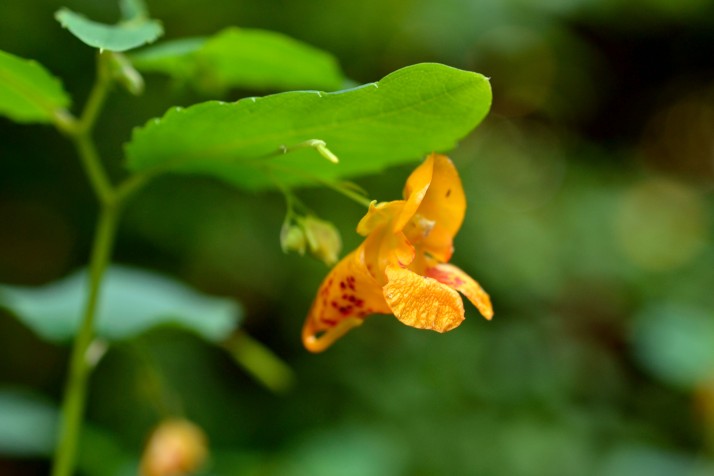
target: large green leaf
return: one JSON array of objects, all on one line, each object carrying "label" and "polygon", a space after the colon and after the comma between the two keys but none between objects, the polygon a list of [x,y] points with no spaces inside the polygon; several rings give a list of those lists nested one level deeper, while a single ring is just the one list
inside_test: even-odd
[{"label": "large green leaf", "polygon": [[344,79],[335,59],[327,53],[279,33],[255,29],[229,28],[208,39],[181,39],[148,48],[132,55],[132,62],[139,69],[146,72],[161,72],[193,83],[199,90],[219,94],[229,87],[241,87],[261,90],[268,89],[288,90],[309,88],[333,91],[342,88]]},{"label": "large green leaf", "polygon": [[63,89],[60,81],[49,73],[46,69],[35,61],[23,59],[0,50],[0,114],[5,115],[18,122],[26,123],[35,122],[51,122],[53,118],[60,109],[68,107],[71,99]]},{"label": "large green leaf", "polygon": [[[205,102],[185,109],[173,108],[161,119],[155,119],[134,132],[132,140],[127,146],[128,167],[133,171],[151,173],[172,172],[205,174],[219,178],[237,186],[252,189],[270,187],[280,182],[286,185],[305,184],[380,171],[387,166],[417,160],[429,152],[449,150],[484,118],[492,102],[489,81],[482,75],[437,64],[419,64],[396,71],[380,81],[349,90],[332,93],[309,91],[288,92],[259,98],[246,98],[235,103]],[[339,164],[330,163],[308,147],[288,154],[276,154],[282,147],[289,147],[311,139],[322,139],[340,160]]]},{"label": "large green leaf", "polygon": [[[241,310],[234,301],[203,295],[171,279],[140,270],[114,266],[107,271],[103,282],[96,329],[98,335],[109,340],[119,340],[129,338],[157,325],[166,324],[175,324],[190,330],[211,341],[218,341],[227,337],[235,328]],[[14,312],[19,319],[45,339],[55,341],[67,341],[74,335],[79,324],[86,295],[88,281],[86,272],[80,271],[58,282],[35,288],[0,286],[0,304]]]},{"label": "large green leaf", "polygon": [[121,3],[122,9],[122,19],[117,25],[109,25],[93,21],[64,7],[55,13],[55,18],[75,36],[87,45],[104,50],[119,52],[129,50],[154,41],[164,33],[160,22],[148,18],[143,2],[135,0],[125,0]]}]

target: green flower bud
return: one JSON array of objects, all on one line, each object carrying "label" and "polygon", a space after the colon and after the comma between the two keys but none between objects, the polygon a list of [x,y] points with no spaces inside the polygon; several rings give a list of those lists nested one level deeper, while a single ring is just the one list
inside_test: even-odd
[{"label": "green flower bud", "polygon": [[314,256],[330,266],[336,263],[342,246],[340,234],[333,224],[313,216],[309,215],[302,222],[303,227],[310,253]]},{"label": "green flower bud", "polygon": [[307,243],[305,233],[301,225],[292,223],[288,220],[286,220],[281,228],[280,237],[281,248],[286,253],[292,251],[298,252],[300,255],[304,255]]}]

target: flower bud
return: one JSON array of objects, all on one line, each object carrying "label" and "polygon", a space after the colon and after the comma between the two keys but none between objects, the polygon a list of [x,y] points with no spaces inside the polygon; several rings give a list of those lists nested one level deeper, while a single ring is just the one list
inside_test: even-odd
[{"label": "flower bud", "polygon": [[332,223],[325,221],[313,216],[308,215],[302,222],[307,243],[311,254],[322,261],[329,266],[334,265],[337,261],[342,246],[340,235],[338,231]]},{"label": "flower bud", "polygon": [[298,252],[300,255],[304,255],[306,247],[306,240],[305,233],[301,225],[292,223],[286,220],[281,229],[280,236],[280,242],[282,250],[286,253],[290,251]]},{"label": "flower bud", "polygon": [[153,432],[145,448],[140,467],[140,476],[187,476],[197,471],[204,462],[207,456],[207,444],[205,435],[199,427],[189,421],[180,419],[170,419],[162,422]]}]

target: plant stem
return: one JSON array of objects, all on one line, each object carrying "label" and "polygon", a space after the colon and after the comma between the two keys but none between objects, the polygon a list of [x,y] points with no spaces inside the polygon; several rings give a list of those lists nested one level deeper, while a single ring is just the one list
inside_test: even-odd
[{"label": "plant stem", "polygon": [[100,53],[97,58],[97,77],[82,114],[74,129],[68,132],[76,147],[84,169],[97,197],[103,205],[113,200],[113,187],[100,160],[91,136],[92,130],[106,99],[111,82],[111,78],[108,72],[107,57],[105,53]]},{"label": "plant stem", "polygon": [[80,133],[72,138],[77,150],[90,183],[101,204],[106,204],[112,202],[114,198],[114,190],[110,182],[102,165],[92,139],[87,133]]},{"label": "plant stem", "polygon": [[129,193],[119,196],[109,179],[95,147],[91,134],[109,89],[111,78],[107,71],[106,57],[99,53],[97,78],[80,120],[73,120],[70,115],[56,122],[58,129],[67,135],[75,145],[83,167],[100,204],[100,211],[90,258],[88,292],[80,327],[75,337],[71,354],[61,416],[58,440],[51,476],[70,476],[74,473],[78,442],[84,416],[88,379],[93,363],[88,360],[88,350],[94,338],[94,324],[99,301],[102,278],[110,260],[120,211],[123,200]]},{"label": "plant stem", "polygon": [[327,181],[320,180],[319,182],[323,185],[337,192],[359,204],[369,208],[371,204],[372,200],[342,185]]},{"label": "plant stem", "polygon": [[69,367],[69,372],[62,409],[59,438],[52,474],[54,476],[71,476],[75,465],[77,445],[83,418],[87,389],[87,381],[92,366],[87,359],[87,352],[94,335],[94,323],[102,279],[109,262],[115,234],[119,212],[119,205],[110,203],[102,206],[97,227],[91,255],[89,282],[89,292],[80,329],[75,337]]}]

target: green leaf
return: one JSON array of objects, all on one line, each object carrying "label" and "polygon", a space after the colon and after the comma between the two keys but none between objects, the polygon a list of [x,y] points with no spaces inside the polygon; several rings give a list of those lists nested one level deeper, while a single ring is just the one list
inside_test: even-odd
[{"label": "green leaf", "polygon": [[[239,187],[254,189],[272,187],[281,182],[286,186],[306,184],[377,172],[388,166],[414,161],[433,151],[445,151],[454,147],[457,141],[475,128],[488,112],[491,101],[490,84],[484,76],[438,64],[419,64],[396,71],[380,81],[349,90],[332,93],[309,91],[288,92],[259,98],[247,98],[234,103],[210,101],[184,109],[174,108],[161,119],[155,119],[136,131],[126,149],[129,167],[132,171],[150,173],[174,172],[210,175]],[[329,162],[311,148],[302,148],[286,155],[277,152],[312,139],[323,140],[340,161],[337,165]]]},{"label": "green leaf", "polygon": [[119,4],[121,13],[121,21],[130,21],[139,18],[144,18],[148,17],[148,10],[145,3],[141,0],[120,0]]},{"label": "green leaf", "polygon": [[3,389],[0,394],[0,454],[5,455],[28,457],[49,456],[55,445],[57,425],[57,410],[49,403],[29,393],[15,390]]},{"label": "green leaf", "polygon": [[[56,442],[59,417],[59,409],[49,401],[29,391],[5,388],[0,391],[0,455],[4,456],[34,458],[47,458],[53,454]],[[135,462],[135,456],[125,450],[113,434],[85,423],[82,430],[78,460],[78,465],[82,474],[103,476],[125,474],[120,471]]]},{"label": "green leaf", "polygon": [[261,90],[270,89],[286,90],[311,88],[333,91],[341,88],[345,80],[334,58],[325,52],[284,35],[269,31],[254,29],[229,28],[208,39],[198,39],[178,40],[158,45],[136,53],[131,58],[137,69],[147,72],[162,72],[193,83],[199,90],[209,93],[219,94],[232,87],[248,88]]},{"label": "green leaf", "polygon": [[70,103],[70,98],[64,90],[59,79],[53,76],[42,66],[35,61],[23,59],[0,50],[0,113],[18,122],[25,123],[39,122],[44,123],[51,122],[61,109],[68,107]]},{"label": "green leaf", "polygon": [[633,331],[635,353],[642,363],[654,374],[670,384],[687,389],[692,389],[711,379],[714,366],[714,319],[711,311],[672,302],[661,302],[644,309],[636,319]]},{"label": "green leaf", "polygon": [[130,2],[126,1],[123,10],[123,15],[134,15],[130,20],[124,20],[115,25],[102,24],[91,20],[64,7],[55,13],[55,18],[75,36],[87,45],[104,50],[119,52],[125,51],[154,41],[163,34],[163,29],[159,21],[148,19],[143,13],[137,2]]},{"label": "green leaf", "polygon": [[160,43],[151,47],[143,49],[128,56],[134,67],[143,72],[155,72],[164,73],[182,80],[188,80],[198,73],[195,72],[197,62],[193,57],[205,43],[206,39],[202,37],[186,38]]},{"label": "green leaf", "polygon": [[[107,270],[102,286],[100,306],[98,310],[96,331],[98,336],[111,340],[127,339],[153,327],[164,324],[178,325],[192,331],[210,341],[219,341],[227,337],[235,328],[240,314],[240,308],[234,301],[203,295],[171,279],[140,270],[115,266]],[[67,341],[75,334],[81,318],[87,290],[88,279],[86,272],[80,271],[58,282],[35,288],[0,286],[0,304],[14,312],[20,320],[44,338],[51,341]]]}]

